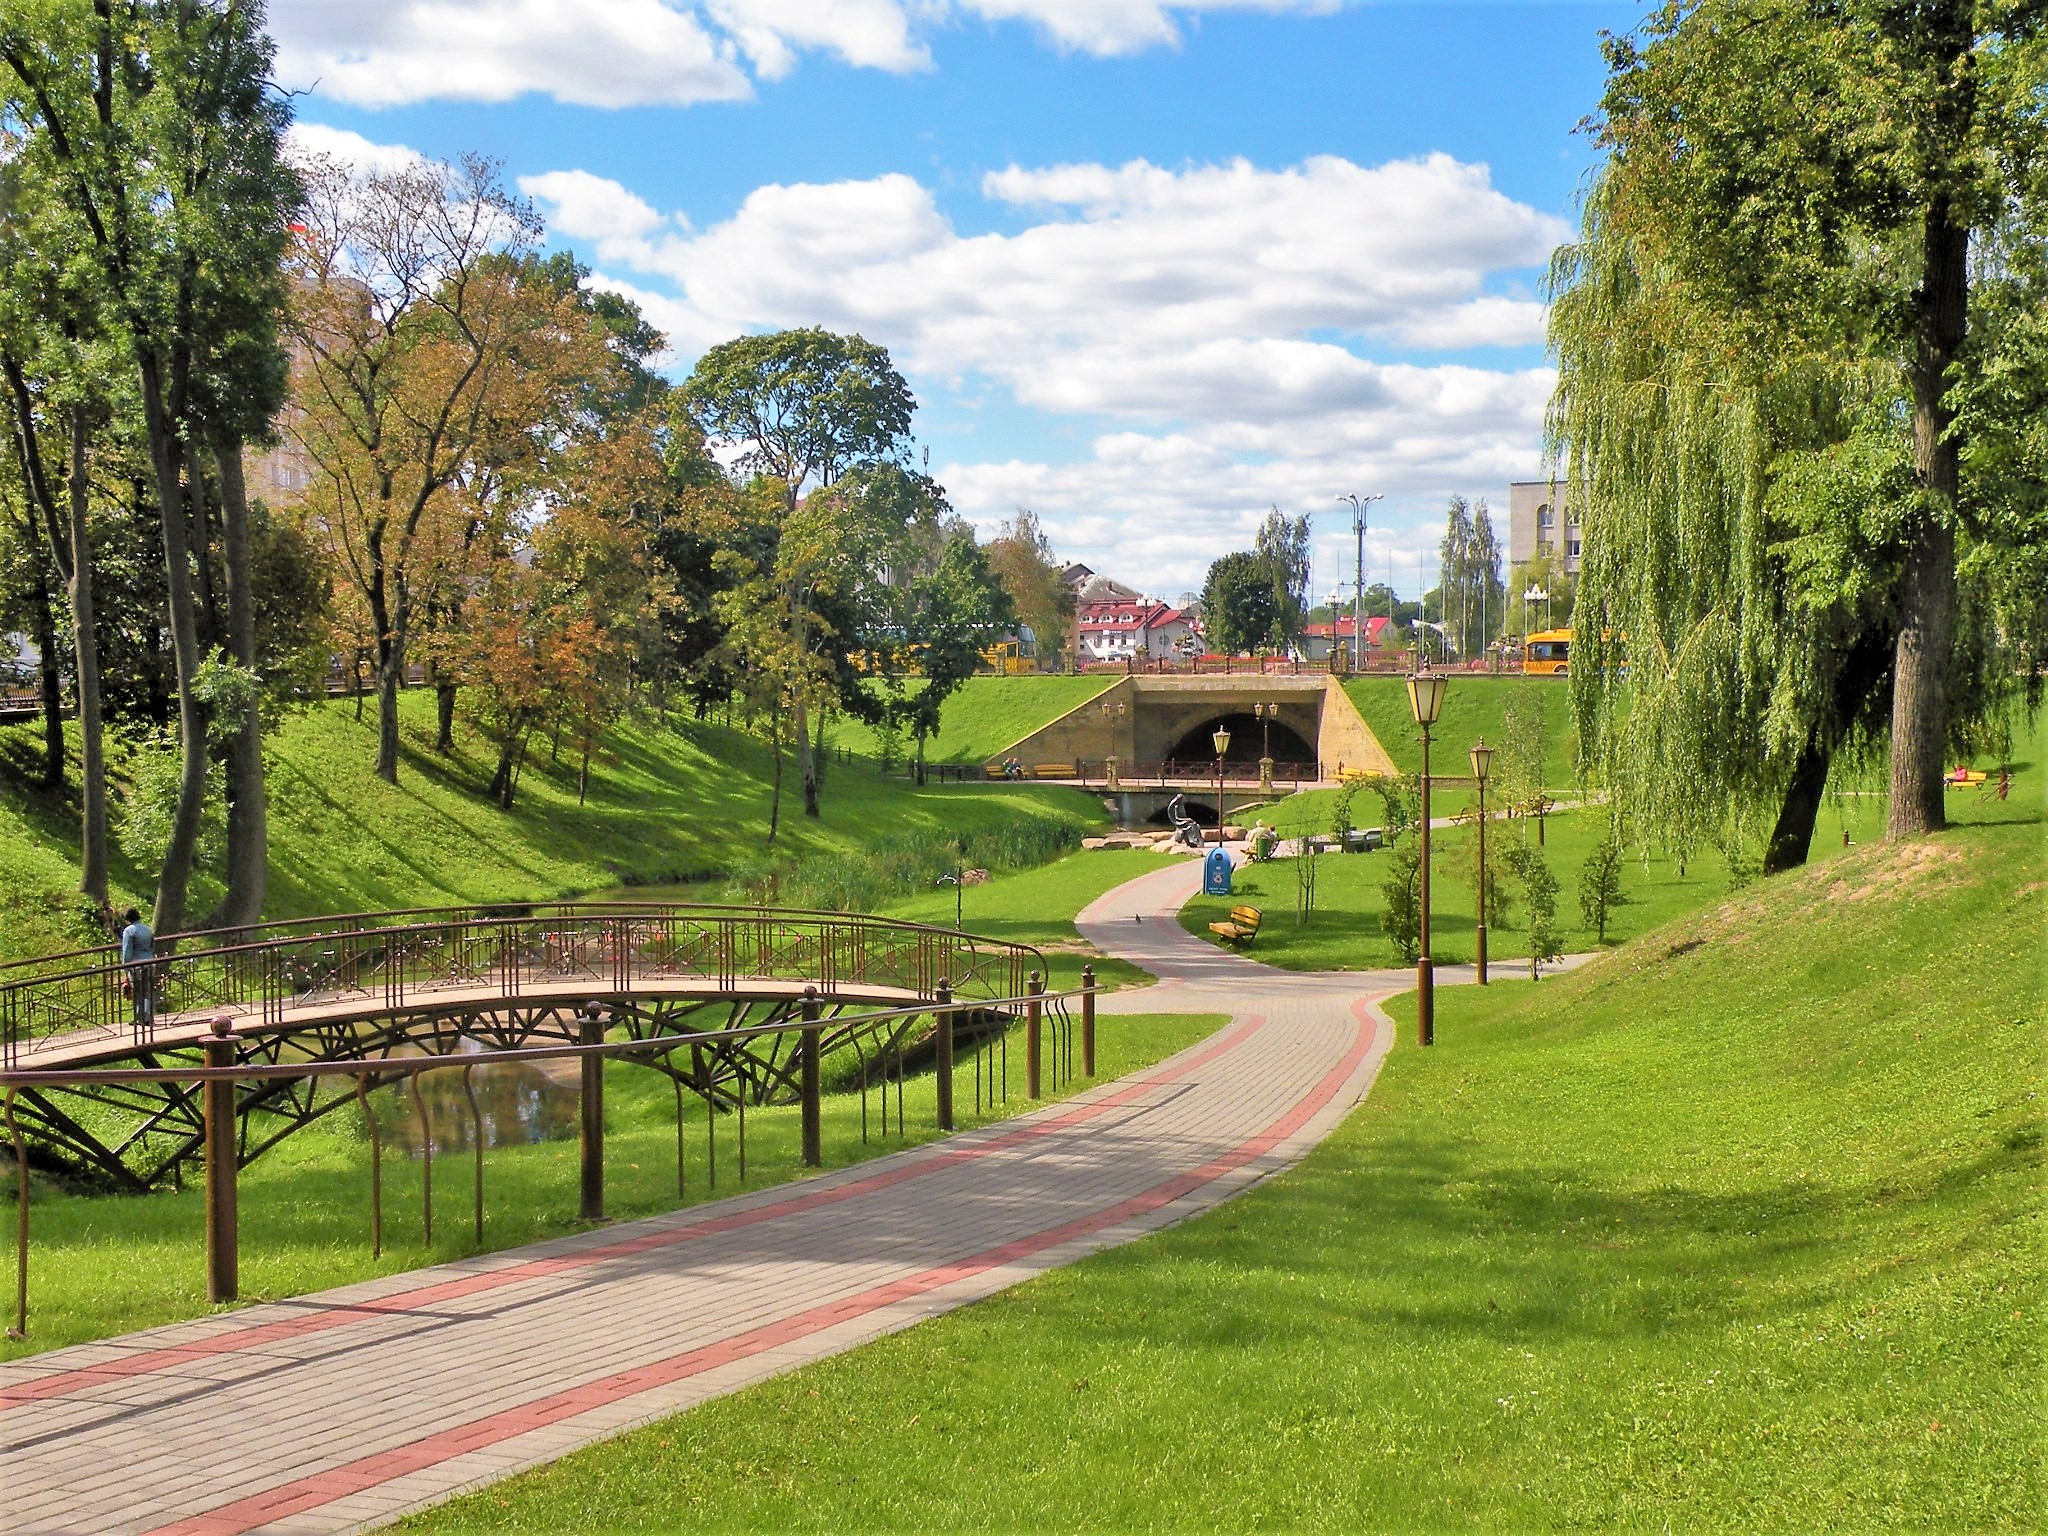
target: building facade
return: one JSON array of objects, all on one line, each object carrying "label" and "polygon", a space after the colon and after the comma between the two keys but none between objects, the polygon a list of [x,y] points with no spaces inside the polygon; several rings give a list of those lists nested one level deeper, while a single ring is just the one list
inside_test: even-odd
[{"label": "building facade", "polygon": [[1077,603],[1078,654],[1085,663],[1174,658],[1180,654],[1186,637],[1192,633],[1192,623],[1183,611],[1160,602],[1143,598]]},{"label": "building facade", "polygon": [[1564,504],[1560,486],[1551,480],[1510,483],[1509,558],[1512,565],[1523,565],[1543,554],[1562,559],[1562,573],[1576,576],[1580,568],[1582,541],[1577,514]]}]

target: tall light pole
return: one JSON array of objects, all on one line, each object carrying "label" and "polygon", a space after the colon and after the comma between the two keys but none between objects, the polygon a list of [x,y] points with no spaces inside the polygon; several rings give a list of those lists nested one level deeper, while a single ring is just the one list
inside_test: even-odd
[{"label": "tall light pole", "polygon": [[1488,868],[1486,862],[1486,813],[1485,796],[1490,760],[1493,751],[1481,738],[1470,750],[1469,756],[1478,791],[1478,904],[1476,934],[1476,978],[1479,985],[1488,985],[1487,926],[1487,907]]},{"label": "tall light pole", "polygon": [[1363,567],[1363,544],[1366,525],[1366,508],[1372,502],[1383,498],[1383,493],[1372,493],[1362,498],[1354,494],[1339,494],[1335,499],[1349,502],[1353,510],[1356,553],[1354,600],[1353,673],[1362,671]]},{"label": "tall light pole", "polygon": [[1217,818],[1216,841],[1220,848],[1224,842],[1224,761],[1231,739],[1227,729],[1219,725],[1211,736],[1217,759]]},{"label": "tall light pole", "polygon": [[1420,867],[1420,945],[1416,971],[1418,1045],[1426,1047],[1433,1044],[1433,967],[1430,926],[1431,897],[1430,784],[1429,751],[1432,727],[1439,717],[1447,680],[1419,669],[1406,680],[1412,714],[1421,731],[1420,821],[1421,825]]},{"label": "tall light pole", "polygon": [[1254,713],[1262,727],[1262,753],[1260,761],[1260,789],[1262,794],[1270,795],[1273,791],[1272,781],[1274,764],[1270,751],[1270,725],[1278,710],[1278,702],[1255,702]]}]

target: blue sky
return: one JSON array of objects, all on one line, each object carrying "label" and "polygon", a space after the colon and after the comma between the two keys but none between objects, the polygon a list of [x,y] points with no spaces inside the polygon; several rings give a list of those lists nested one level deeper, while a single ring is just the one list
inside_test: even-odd
[{"label": "blue sky", "polygon": [[697,9],[684,0],[358,0],[272,0],[283,83],[298,87],[302,142],[343,156],[492,154],[604,283],[634,295],[670,336],[675,371],[728,335],[803,323],[858,330],[889,347],[919,395],[918,433],[960,510],[988,531],[1021,504],[1039,512],[1059,552],[1167,597],[1198,585],[1210,559],[1242,545],[1268,506],[1318,513],[1318,589],[1348,573],[1350,538],[1334,496],[1379,491],[1367,573],[1410,591],[1430,570],[1444,497],[1457,492],[1505,507],[1507,482],[1538,472],[1545,369],[1537,284],[1594,158],[1574,126],[1598,104],[1600,30],[1634,26],[1640,6],[1559,4],[1330,5],[1327,0],[1199,0],[720,0]]}]

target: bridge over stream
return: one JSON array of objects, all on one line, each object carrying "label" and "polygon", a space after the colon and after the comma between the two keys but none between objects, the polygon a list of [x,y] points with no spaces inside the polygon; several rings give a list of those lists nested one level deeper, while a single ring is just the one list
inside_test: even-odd
[{"label": "bridge over stream", "polygon": [[[238,1166],[378,1084],[415,1076],[424,1058],[473,1064],[573,1047],[627,1046],[615,1053],[666,1075],[675,1086],[679,1118],[686,1091],[715,1113],[802,1098],[807,1053],[854,1058],[839,1074],[862,1088],[903,1072],[906,1057],[930,1048],[937,1003],[965,1038],[996,1037],[1043,983],[1045,958],[1029,946],[875,916],[676,903],[578,902],[355,914],[169,937],[148,964],[124,967],[108,945],[0,967],[0,1065],[10,1076],[9,1116],[39,1160],[136,1190],[179,1178],[205,1155],[206,1114],[197,1079],[165,1070],[195,1065],[232,1073]],[[595,1054],[582,1069],[586,1122],[600,1081]],[[323,1067],[383,1063],[387,1072],[323,1072]],[[1063,1001],[1045,1003],[1063,1026]]]}]

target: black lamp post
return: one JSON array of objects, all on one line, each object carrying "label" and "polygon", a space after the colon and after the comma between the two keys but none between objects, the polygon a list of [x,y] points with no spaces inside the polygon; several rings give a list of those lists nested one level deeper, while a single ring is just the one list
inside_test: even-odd
[{"label": "black lamp post", "polygon": [[1476,978],[1479,985],[1488,985],[1487,928],[1487,908],[1488,868],[1486,862],[1486,812],[1485,795],[1492,750],[1481,738],[1470,750],[1469,756],[1478,791],[1478,904],[1476,934]]},{"label": "black lamp post", "polygon": [[1224,761],[1230,742],[1230,734],[1226,728],[1218,726],[1211,737],[1217,756],[1217,817],[1216,840],[1219,847],[1224,843]]},{"label": "black lamp post", "polygon": [[1260,790],[1263,795],[1270,795],[1273,791],[1273,762],[1270,750],[1270,726],[1279,709],[1277,701],[1255,702],[1254,714],[1261,724],[1262,734],[1262,753],[1260,761]]},{"label": "black lamp post", "polygon": [[1418,1000],[1418,1044],[1425,1047],[1433,1044],[1433,962],[1431,954],[1430,918],[1431,904],[1430,779],[1429,756],[1431,729],[1439,717],[1447,679],[1420,670],[1406,680],[1412,714],[1421,731],[1420,821],[1421,825],[1420,866],[1420,942],[1416,976]]}]

